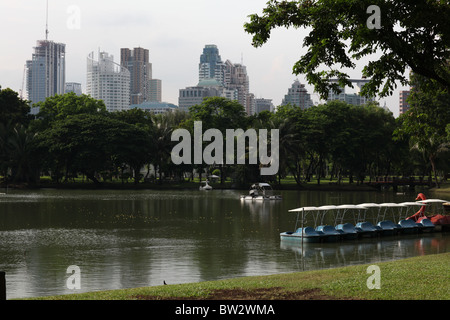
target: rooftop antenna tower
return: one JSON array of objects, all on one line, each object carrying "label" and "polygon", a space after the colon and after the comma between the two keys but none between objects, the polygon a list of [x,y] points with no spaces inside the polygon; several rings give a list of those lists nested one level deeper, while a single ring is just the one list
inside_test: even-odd
[{"label": "rooftop antenna tower", "polygon": [[48,26],[48,0],[46,2],[46,26],[45,35],[45,39],[48,40],[48,33],[49,35]]}]

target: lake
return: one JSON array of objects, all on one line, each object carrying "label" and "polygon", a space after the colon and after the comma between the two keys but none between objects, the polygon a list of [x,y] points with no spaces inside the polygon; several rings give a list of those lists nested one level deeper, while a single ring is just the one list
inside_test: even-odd
[{"label": "lake", "polygon": [[[391,192],[336,192],[314,191],[282,191],[283,200],[260,203],[240,202],[239,196],[248,192],[233,190],[198,191],[194,190],[159,191],[153,190],[95,190],[9,190],[8,194],[0,196],[0,270],[6,272],[8,299],[158,285],[206,281],[256,275],[264,275],[378,262],[421,255],[448,252],[450,248],[449,233],[388,237],[379,239],[355,240],[332,244],[308,244],[303,247],[280,243],[279,232],[294,230],[296,215],[287,211],[296,207],[332,204],[356,204],[366,202],[393,202],[414,201],[416,194],[398,194]],[[72,275],[69,266],[79,266],[80,289],[69,289],[67,285]]]}]

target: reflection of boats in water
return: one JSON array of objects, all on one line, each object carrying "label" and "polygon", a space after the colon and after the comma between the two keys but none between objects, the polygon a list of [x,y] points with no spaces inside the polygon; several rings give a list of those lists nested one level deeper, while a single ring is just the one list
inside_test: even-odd
[{"label": "reflection of boats in water", "polygon": [[213,189],[212,186],[211,187],[208,183],[209,181],[208,180],[200,182],[205,185],[200,186],[199,189],[199,190],[203,191],[201,190],[205,190],[208,191]]},{"label": "reflection of boats in water", "polygon": [[343,242],[338,245],[334,243],[313,243],[305,242],[303,246],[298,245],[298,243],[282,241],[280,243],[280,249],[294,252],[301,262],[303,270],[313,270],[319,268],[324,268],[335,267],[340,265],[345,266],[351,264],[372,263],[375,256],[381,261],[410,257],[419,255],[440,253],[445,252],[450,245],[450,238],[445,233],[429,233],[427,234],[412,234],[399,237],[365,238],[358,241],[347,241]]},{"label": "reflection of boats in water", "polygon": [[[450,216],[446,215],[433,215],[430,219],[423,215],[424,207],[431,203],[444,203],[447,201],[436,199],[431,199],[418,202],[386,203],[377,204],[373,203],[366,203],[355,205],[329,205],[317,207],[305,207],[289,210],[289,212],[297,212],[296,224],[294,230],[280,233],[280,239],[287,242],[302,243],[333,242],[341,240],[351,240],[365,237],[386,236],[401,234],[426,233],[442,229],[436,227],[442,224],[448,217],[450,227]],[[374,225],[366,220],[366,213],[370,208],[377,210],[376,221]],[[324,223],[324,216],[330,212],[334,212],[334,227]],[[414,215],[407,218],[408,209],[415,206],[419,206],[422,208]],[[345,213],[352,211],[355,225],[348,222],[344,221]],[[314,227],[305,225],[307,215],[313,215]],[[433,223],[433,217],[440,217],[437,223]],[[387,215],[392,215],[392,220],[385,219]],[[416,217],[415,221],[412,217]]]},{"label": "reflection of boats in water", "polygon": [[254,183],[251,187],[248,195],[242,195],[241,194],[240,199],[244,201],[254,201],[275,200],[281,200],[283,196],[279,195],[275,195],[273,191],[273,189],[270,184],[266,183]]}]

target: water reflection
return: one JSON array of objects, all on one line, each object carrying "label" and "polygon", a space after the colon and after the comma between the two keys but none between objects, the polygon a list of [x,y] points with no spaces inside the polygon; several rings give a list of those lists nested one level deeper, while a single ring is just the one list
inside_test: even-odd
[{"label": "water reflection", "polygon": [[310,270],[358,264],[365,264],[383,261],[393,260],[405,257],[420,256],[427,254],[435,254],[448,252],[450,249],[450,239],[447,234],[437,233],[432,234],[404,235],[374,239],[361,239],[356,241],[336,243],[312,243],[296,244],[281,242],[280,247],[283,250],[294,252],[296,259],[301,270]]},{"label": "water reflection", "polygon": [[449,235],[438,234],[397,238],[384,238],[380,241],[366,240],[336,244],[323,244],[305,247],[280,245],[279,232],[291,230],[297,217],[287,211],[293,208],[310,205],[374,202],[395,202],[410,201],[415,195],[396,195],[391,193],[355,192],[340,193],[334,192],[284,191],[282,201],[242,203],[239,198],[241,191],[215,190],[211,192],[187,191],[94,191],[60,190],[14,191],[0,198],[0,270],[7,272],[7,298],[75,293],[66,287],[67,269],[70,265],[78,265],[81,270],[81,288],[79,292],[159,285],[163,283],[185,283],[254,275],[272,274],[380,261],[449,251]]}]

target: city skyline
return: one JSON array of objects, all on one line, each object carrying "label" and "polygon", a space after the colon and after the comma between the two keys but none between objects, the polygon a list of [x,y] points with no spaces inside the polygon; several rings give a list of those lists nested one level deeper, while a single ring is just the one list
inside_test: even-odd
[{"label": "city skyline", "polygon": [[[162,100],[177,104],[179,91],[198,82],[198,60],[206,44],[215,44],[219,48],[221,56],[236,63],[243,62],[250,80],[250,91],[258,98],[271,99],[276,107],[280,105],[287,90],[297,78],[305,85],[315,103],[319,102],[318,96],[307,82],[304,75],[293,75],[292,70],[293,65],[305,51],[301,44],[306,32],[302,30],[289,30],[281,28],[272,32],[271,40],[261,48],[254,48],[251,44],[252,40],[250,35],[245,33],[243,25],[249,21],[248,15],[261,12],[266,5],[267,0],[235,1],[179,1],[150,3],[146,1],[130,0],[125,7],[119,3],[101,0],[90,2],[83,0],[73,2],[64,0],[58,1],[49,0],[48,39],[60,43],[66,43],[66,82],[77,82],[82,84],[83,92],[86,92],[86,77],[85,58],[95,48],[120,58],[120,48],[144,47],[149,49],[149,60],[153,66],[153,76],[163,82]],[[31,56],[33,46],[37,41],[45,38],[46,11],[45,0],[32,1],[19,0],[0,4],[0,11],[5,15],[0,21],[0,26],[5,30],[14,30],[14,37],[7,37],[5,46],[13,50],[2,50],[0,57],[2,63],[0,67],[0,86],[20,92],[23,86],[23,73],[25,61]],[[399,86],[392,96],[380,101],[381,106],[386,99],[388,106],[396,117],[398,113],[399,92],[403,89]],[[361,71],[365,61],[356,62],[357,69],[348,71],[353,78],[361,77]]]}]

